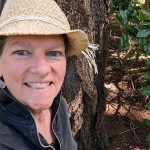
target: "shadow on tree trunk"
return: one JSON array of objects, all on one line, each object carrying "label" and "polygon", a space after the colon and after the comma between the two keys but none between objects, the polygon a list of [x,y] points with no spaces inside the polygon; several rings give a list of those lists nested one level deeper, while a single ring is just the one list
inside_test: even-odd
[{"label": "shadow on tree trunk", "polygon": [[82,54],[76,57],[76,56],[69,58],[66,77],[62,92],[64,96],[67,100],[69,105],[69,110],[71,115],[71,119],[72,131],[75,138],[79,146],[79,150],[109,150],[109,146],[106,132],[104,126],[103,112],[105,111],[105,94],[104,81],[105,65],[107,54],[108,48],[109,32],[107,15],[109,10],[109,6],[110,0],[95,0],[91,1],[85,0],[76,1],[72,0],[68,1],[69,0],[57,0],[57,2],[64,11],[68,18],[72,29],[76,29],[78,28],[84,30],[88,35],[91,43],[99,44],[99,50],[96,51],[96,60],[99,72],[98,75],[93,74],[92,70],[90,68],[84,55]]}]

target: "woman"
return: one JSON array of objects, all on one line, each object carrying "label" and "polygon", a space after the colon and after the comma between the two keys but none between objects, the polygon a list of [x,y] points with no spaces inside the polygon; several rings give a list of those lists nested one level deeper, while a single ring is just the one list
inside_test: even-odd
[{"label": "woman", "polygon": [[1,76],[0,85],[1,90],[0,113],[0,150],[58,150],[77,150],[77,145],[73,139],[71,132],[66,100],[61,95],[60,91],[63,83],[66,70],[66,58],[79,53],[87,48],[88,44],[88,40],[86,34],[80,30],[70,30],[70,27],[66,17],[54,0],[7,0],[6,4],[5,4],[0,17],[0,78]]}]

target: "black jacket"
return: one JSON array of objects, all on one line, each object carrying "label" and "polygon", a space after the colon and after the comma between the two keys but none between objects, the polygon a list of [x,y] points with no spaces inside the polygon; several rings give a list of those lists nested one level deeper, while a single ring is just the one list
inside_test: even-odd
[{"label": "black jacket", "polygon": [[[30,112],[22,105],[17,102],[12,96],[8,97],[10,94],[6,96],[8,92],[8,90],[4,97],[4,95],[1,96],[0,103],[0,150],[54,150],[54,148],[46,143],[46,141],[37,131],[35,123],[33,118]],[[57,140],[56,141],[56,150],[77,150],[77,145],[73,138],[72,137],[70,126],[69,117],[67,108],[67,104],[65,100],[62,96],[58,95],[55,99],[52,106],[52,118],[53,116],[52,124],[52,128]]]}]

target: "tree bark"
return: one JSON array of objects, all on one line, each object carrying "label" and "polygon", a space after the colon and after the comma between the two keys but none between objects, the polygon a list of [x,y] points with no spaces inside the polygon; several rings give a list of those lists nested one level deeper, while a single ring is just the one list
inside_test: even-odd
[{"label": "tree bark", "polygon": [[63,10],[67,17],[71,25],[72,30],[78,28],[83,30],[87,33],[91,43],[99,44],[99,49],[96,53],[96,60],[99,72],[97,76],[88,68],[90,68],[84,55],[82,54],[76,57],[76,56],[69,58],[68,61],[67,72],[64,85],[62,91],[63,95],[67,100],[69,104],[69,109],[71,116],[71,122],[73,135],[77,142],[80,150],[108,150],[109,146],[107,137],[104,126],[104,122],[103,113],[105,110],[105,93],[104,82],[105,64],[107,55],[109,35],[108,21],[107,16],[109,10],[109,6],[110,0],[91,0],[93,1],[87,0],[55,0],[58,4]]}]

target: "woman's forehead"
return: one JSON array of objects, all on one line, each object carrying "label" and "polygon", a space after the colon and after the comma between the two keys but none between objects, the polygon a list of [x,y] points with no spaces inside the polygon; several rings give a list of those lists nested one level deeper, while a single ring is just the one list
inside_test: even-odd
[{"label": "woman's forehead", "polygon": [[11,36],[7,37],[6,41],[7,45],[9,42],[9,45],[13,46],[17,45],[26,46],[30,46],[33,42],[33,44],[36,43],[50,44],[55,45],[64,44],[64,39],[62,35],[39,35],[41,36],[35,35],[20,35],[16,36]]},{"label": "woman's forehead", "polygon": [[40,39],[38,40],[43,39],[48,39],[46,40],[55,39],[63,39],[63,36],[61,35],[12,35],[14,36],[9,36],[5,39],[14,40],[23,40],[21,41],[26,40],[33,40]]}]

